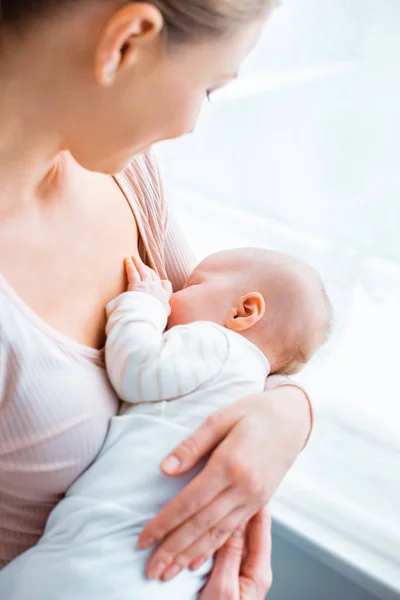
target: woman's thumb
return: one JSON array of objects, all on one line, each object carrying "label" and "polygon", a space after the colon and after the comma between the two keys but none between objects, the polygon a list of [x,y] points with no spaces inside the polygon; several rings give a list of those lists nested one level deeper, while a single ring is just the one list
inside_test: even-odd
[{"label": "woman's thumb", "polygon": [[233,423],[226,416],[227,413],[221,410],[207,418],[202,425],[176,448],[173,451],[161,464],[161,468],[166,475],[180,475],[192,469],[201,458],[214,449],[225,438]]}]

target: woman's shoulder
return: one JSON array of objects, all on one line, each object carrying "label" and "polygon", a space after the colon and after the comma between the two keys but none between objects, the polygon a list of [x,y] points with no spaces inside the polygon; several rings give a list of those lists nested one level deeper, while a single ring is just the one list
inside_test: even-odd
[{"label": "woman's shoulder", "polygon": [[156,181],[159,179],[159,174],[157,162],[154,151],[151,147],[149,149],[139,154],[135,155],[125,169],[126,172],[130,172],[138,174]]},{"label": "woman's shoulder", "polygon": [[139,251],[143,259],[163,277],[166,277],[165,241],[167,220],[167,211],[165,203],[159,170],[154,153],[151,149],[134,157],[129,164],[116,178],[131,207],[134,214],[139,232]]},{"label": "woman's shoulder", "polygon": [[161,217],[165,212],[165,208],[163,191],[160,173],[154,151],[150,149],[145,152],[133,157],[131,161],[124,170],[118,177],[123,179],[128,189],[123,189],[127,193],[131,192],[144,211],[148,214],[149,212],[154,213]]}]

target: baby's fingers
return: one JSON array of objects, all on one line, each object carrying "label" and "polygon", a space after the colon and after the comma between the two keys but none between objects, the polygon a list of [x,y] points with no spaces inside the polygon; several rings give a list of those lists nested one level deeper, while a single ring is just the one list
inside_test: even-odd
[{"label": "baby's fingers", "polygon": [[158,275],[156,274],[154,270],[144,264],[140,257],[133,257],[134,262],[141,279],[142,282],[153,281],[159,279]]},{"label": "baby's fingers", "polygon": [[136,267],[131,257],[129,257],[125,259],[125,268],[128,282],[129,286],[138,284],[141,282],[141,278],[137,268]]},{"label": "baby's fingers", "polygon": [[172,295],[173,291],[171,282],[168,280],[161,280],[161,284],[164,291],[168,297],[169,299]]}]

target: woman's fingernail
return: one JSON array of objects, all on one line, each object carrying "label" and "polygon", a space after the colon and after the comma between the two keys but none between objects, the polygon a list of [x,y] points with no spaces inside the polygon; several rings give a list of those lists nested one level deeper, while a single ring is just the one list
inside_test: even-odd
[{"label": "woman's fingernail", "polygon": [[198,569],[206,562],[207,558],[208,557],[203,556],[199,558],[190,564],[190,570],[196,570]]},{"label": "woman's fingernail", "polygon": [[148,575],[150,579],[159,579],[162,573],[163,573],[167,566],[165,562],[159,561],[153,566],[155,567],[151,567],[149,571],[149,575]]},{"label": "woman's fingernail", "polygon": [[180,463],[179,459],[175,456],[169,456],[163,461],[162,465],[162,469],[166,472],[172,474],[178,471],[181,463]]},{"label": "woman's fingernail", "polygon": [[164,581],[168,581],[172,579],[178,575],[182,569],[182,567],[176,563],[173,563],[166,571],[163,576],[162,578]]}]

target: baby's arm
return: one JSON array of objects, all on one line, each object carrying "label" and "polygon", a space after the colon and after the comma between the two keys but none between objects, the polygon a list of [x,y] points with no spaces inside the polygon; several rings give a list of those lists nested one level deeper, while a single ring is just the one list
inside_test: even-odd
[{"label": "baby's arm", "polygon": [[136,259],[128,259],[126,263],[128,279],[128,292],[124,293],[108,304],[107,311],[108,321],[107,325],[106,362],[108,374],[116,392],[121,399],[129,403],[169,400],[189,394],[216,374],[221,368],[227,357],[228,345],[226,337],[219,329],[210,324],[199,323],[175,327],[164,333],[169,312],[170,285],[160,280],[156,273]]}]

